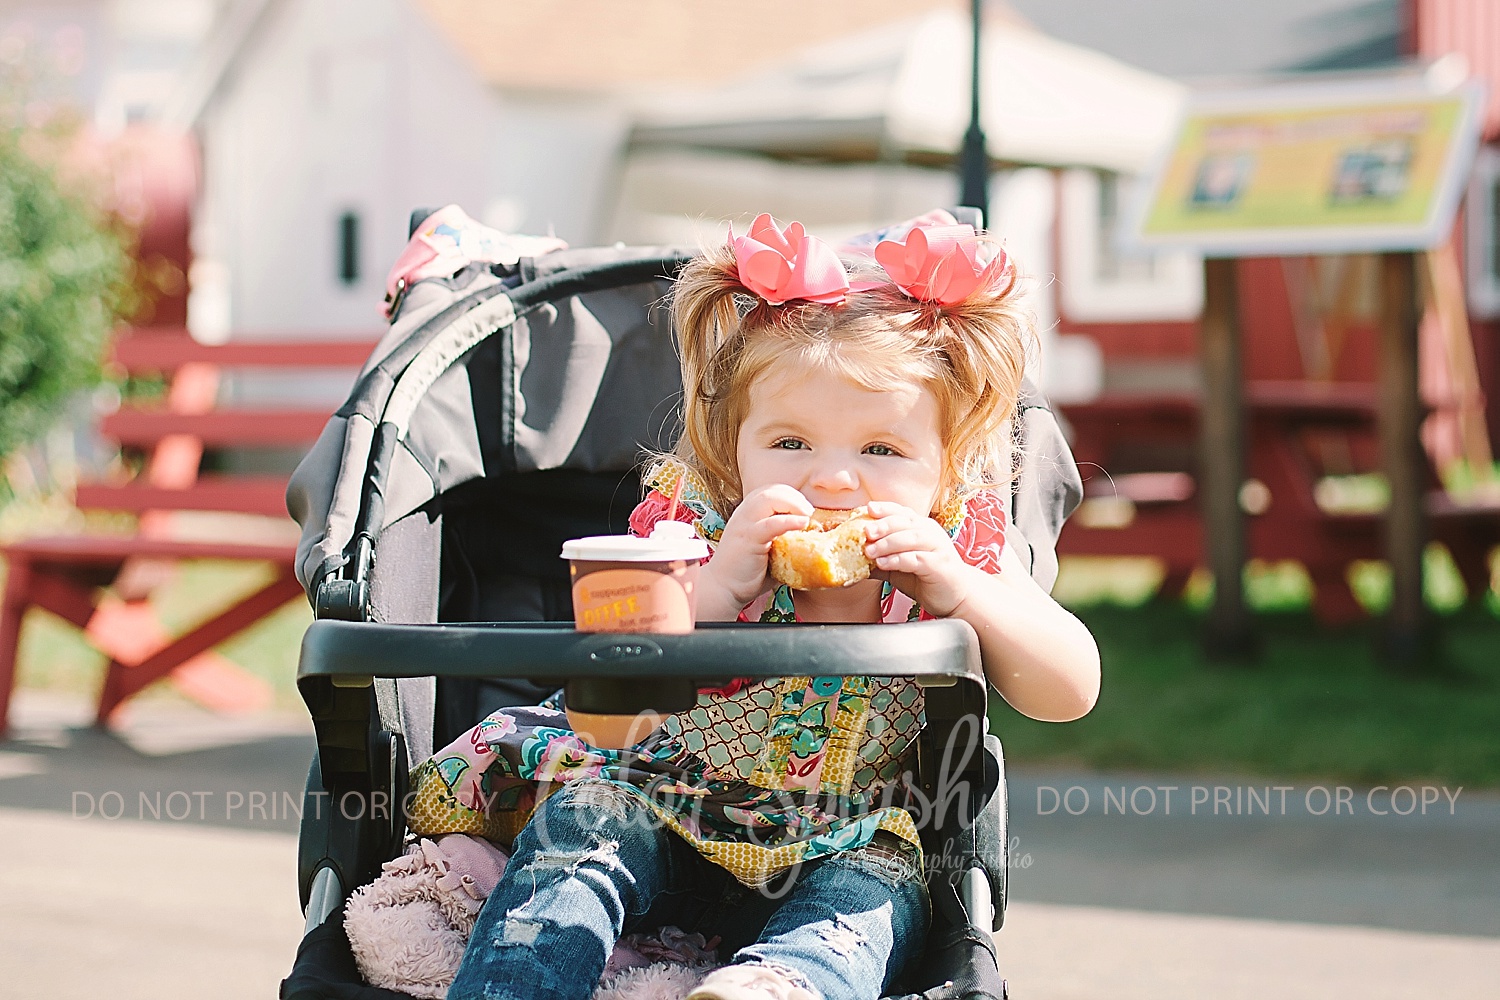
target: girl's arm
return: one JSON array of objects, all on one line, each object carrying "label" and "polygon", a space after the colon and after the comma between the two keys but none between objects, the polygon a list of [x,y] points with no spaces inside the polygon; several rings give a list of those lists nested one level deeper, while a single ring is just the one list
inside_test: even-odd
[{"label": "girl's arm", "polygon": [[948,616],[967,621],[978,633],[985,675],[1013,708],[1034,719],[1058,722],[1071,721],[1086,715],[1097,701],[1101,680],[1099,649],[1087,627],[1039,587],[1009,548],[1001,554],[1001,572],[992,575],[966,565],[967,593]]},{"label": "girl's arm", "polygon": [[868,506],[878,521],[869,527],[867,552],[880,572],[937,618],[955,617],[968,622],[978,634],[985,674],[1010,705],[1025,715],[1044,721],[1072,721],[1088,713],[1097,700],[1100,684],[1100,662],[1097,646],[1086,627],[1038,586],[1009,548],[1002,552],[999,573],[989,574],[962,561],[945,531],[936,522],[895,504],[873,503]]}]

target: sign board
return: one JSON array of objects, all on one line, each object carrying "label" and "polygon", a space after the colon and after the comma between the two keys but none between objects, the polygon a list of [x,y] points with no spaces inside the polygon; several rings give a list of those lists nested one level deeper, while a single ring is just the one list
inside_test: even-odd
[{"label": "sign board", "polygon": [[1481,122],[1483,89],[1475,82],[1441,94],[1420,89],[1407,79],[1384,85],[1309,85],[1199,97],[1189,104],[1173,143],[1144,186],[1147,194],[1137,205],[1128,238],[1133,245],[1192,249],[1209,256],[1250,256],[1425,249],[1447,237],[1473,163]]}]

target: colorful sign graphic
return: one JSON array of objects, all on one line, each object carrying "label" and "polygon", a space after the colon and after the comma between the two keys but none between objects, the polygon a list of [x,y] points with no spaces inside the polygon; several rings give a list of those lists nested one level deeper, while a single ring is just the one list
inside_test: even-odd
[{"label": "colorful sign graphic", "polygon": [[1354,90],[1327,91],[1321,103],[1316,87],[1207,99],[1189,107],[1170,151],[1150,180],[1148,198],[1137,207],[1133,243],[1191,249],[1213,256],[1266,255],[1331,252],[1420,249],[1438,244],[1447,234],[1470,172],[1478,139],[1483,92],[1473,84],[1442,95],[1412,93],[1408,83],[1405,96]]}]

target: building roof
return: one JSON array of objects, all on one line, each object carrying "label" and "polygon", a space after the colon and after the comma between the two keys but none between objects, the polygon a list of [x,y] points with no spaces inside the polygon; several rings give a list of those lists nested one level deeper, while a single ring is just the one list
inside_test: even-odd
[{"label": "building roof", "polygon": [[940,9],[966,7],[964,0],[503,0],[415,0],[450,42],[488,83],[507,88],[584,91],[678,83],[699,84],[723,82],[784,60],[805,47]]},{"label": "building roof", "polygon": [[1014,11],[1054,38],[1102,52],[1140,68],[1179,78],[1261,75],[1286,71],[1360,69],[1389,65],[1401,59],[1404,41],[1403,0],[1257,0],[1251,4],[1218,0],[1004,0]]}]

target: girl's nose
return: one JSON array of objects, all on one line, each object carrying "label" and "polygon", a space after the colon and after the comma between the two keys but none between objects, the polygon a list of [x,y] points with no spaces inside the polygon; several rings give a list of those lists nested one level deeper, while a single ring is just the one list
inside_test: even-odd
[{"label": "girl's nose", "polygon": [[845,492],[858,489],[858,477],[854,469],[847,463],[835,460],[819,463],[811,478],[810,485],[816,489],[831,492]]}]

